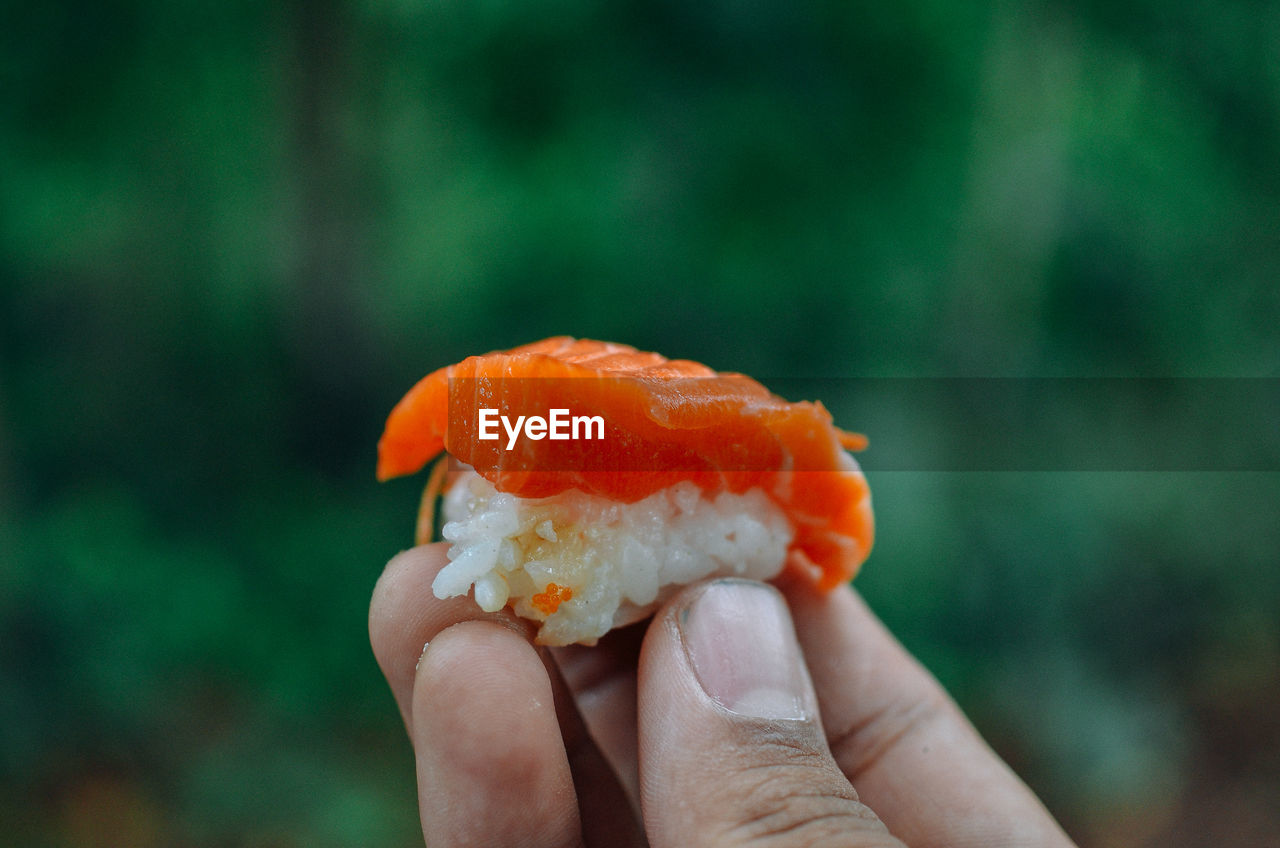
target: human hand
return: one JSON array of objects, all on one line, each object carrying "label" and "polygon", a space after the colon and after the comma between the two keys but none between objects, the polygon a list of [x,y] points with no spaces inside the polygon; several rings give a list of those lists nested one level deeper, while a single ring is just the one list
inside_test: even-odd
[{"label": "human hand", "polygon": [[685,588],[647,622],[612,632],[595,647],[535,648],[531,627],[506,610],[486,615],[467,598],[436,600],[429,585],[447,561],[444,543],[409,550],[390,561],[375,589],[369,618],[372,646],[398,704],[415,748],[421,817],[427,845],[534,846],[845,846],[861,848],[956,846],[1068,846],[1072,844],[1030,791],[985,744],[936,681],[898,644],[848,586],[821,595],[794,581],[776,589],[743,580],[717,580]]}]

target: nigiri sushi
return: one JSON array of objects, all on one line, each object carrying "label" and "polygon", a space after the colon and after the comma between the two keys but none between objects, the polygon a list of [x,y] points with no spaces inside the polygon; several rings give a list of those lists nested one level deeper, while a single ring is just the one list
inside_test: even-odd
[{"label": "nigiri sushi", "polygon": [[786,570],[827,590],[853,578],[870,551],[874,533],[869,487],[850,451],[865,447],[864,437],[837,429],[822,403],[786,402],[749,377],[612,343],[556,337],[506,351],[471,357],[425,376],[394,406],[378,445],[377,477],[381,480],[416,472],[442,455],[427,483],[419,516],[418,543],[431,541],[435,504],[443,489],[443,538],[450,543],[449,563],[436,577],[432,591],[440,599],[470,594],[484,611],[512,608],[517,615],[540,623],[536,641],[546,645],[591,644],[611,629],[644,618],[680,586],[717,574],[771,580]]}]

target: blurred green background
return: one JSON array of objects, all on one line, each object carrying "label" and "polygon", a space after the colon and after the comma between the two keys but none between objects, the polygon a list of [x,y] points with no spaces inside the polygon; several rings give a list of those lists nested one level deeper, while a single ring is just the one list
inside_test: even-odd
[{"label": "blurred green background", "polygon": [[[373,483],[374,447],[386,412],[418,376],[465,356],[561,333],[608,339],[761,376],[1278,376],[1280,360],[1280,5],[1243,2],[709,2],[640,1],[175,3],[109,0],[100,3],[4,4],[0,24],[0,831],[13,846],[407,846],[419,843],[410,750],[366,642],[366,602],[384,560],[409,543],[420,479]],[[1264,846],[1280,828],[1280,474],[1274,472],[871,472],[880,535],[859,587],[1084,846]],[[926,449],[947,423],[905,410],[901,425]],[[842,424],[858,430],[857,397],[828,400]]]}]

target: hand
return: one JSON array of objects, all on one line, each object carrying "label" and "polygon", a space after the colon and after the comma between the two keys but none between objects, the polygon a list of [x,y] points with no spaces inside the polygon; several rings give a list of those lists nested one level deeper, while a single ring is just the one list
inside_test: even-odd
[{"label": "hand", "polygon": [[848,586],[822,595],[794,582],[776,589],[744,580],[718,580],[685,588],[649,621],[613,632],[593,648],[538,649],[531,644],[532,627],[507,611],[486,615],[468,599],[435,600],[430,582],[447,562],[443,543],[408,550],[390,561],[374,592],[369,624],[374,652],[396,698],[415,749],[423,832],[429,846],[694,846],[913,846],[1071,846],[1070,842],[1036,798],[989,749],[932,677],[899,645]]}]

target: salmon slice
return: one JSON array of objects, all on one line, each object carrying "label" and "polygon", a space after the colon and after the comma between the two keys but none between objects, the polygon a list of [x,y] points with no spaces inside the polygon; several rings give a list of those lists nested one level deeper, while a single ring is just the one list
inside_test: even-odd
[{"label": "salmon slice", "polygon": [[[822,403],[787,402],[744,374],[720,373],[693,361],[673,360],[615,343],[556,337],[506,351],[476,356],[438,370],[419,381],[393,409],[378,447],[377,477],[381,480],[416,472],[443,452],[471,466],[500,491],[526,498],[548,497],[573,488],[629,504],[687,479],[696,483],[708,496],[724,490],[739,493],[758,487],[785,511],[796,532],[788,557],[787,568],[829,589],[852,578],[871,549],[874,532],[869,487],[847,450],[866,447],[864,437],[837,429]],[[554,408],[603,419],[602,439],[517,438],[513,446],[501,427],[497,439],[480,439],[480,410],[495,409],[515,421],[518,415],[546,415]]]}]

